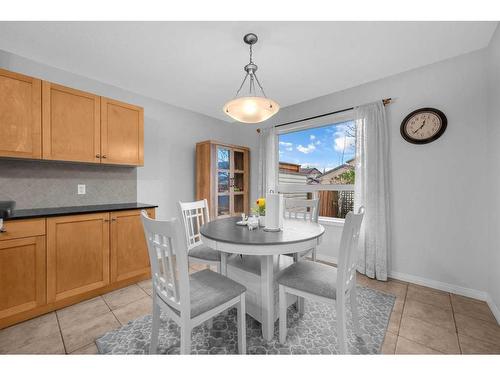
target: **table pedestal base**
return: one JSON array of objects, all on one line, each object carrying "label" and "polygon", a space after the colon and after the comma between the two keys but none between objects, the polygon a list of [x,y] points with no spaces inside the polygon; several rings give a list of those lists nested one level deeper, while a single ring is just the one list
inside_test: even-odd
[{"label": "table pedestal base", "polygon": [[[262,324],[262,331],[264,339],[269,341],[273,339],[274,329],[274,322],[279,318],[278,303],[278,286],[275,279],[279,276],[279,271],[293,264],[293,258],[284,255],[278,256],[265,256],[237,255],[231,257],[227,262],[226,272],[228,277],[242,284],[247,288],[246,297],[246,305],[247,313]],[[287,299],[289,306],[297,301],[296,297],[289,295]]]}]

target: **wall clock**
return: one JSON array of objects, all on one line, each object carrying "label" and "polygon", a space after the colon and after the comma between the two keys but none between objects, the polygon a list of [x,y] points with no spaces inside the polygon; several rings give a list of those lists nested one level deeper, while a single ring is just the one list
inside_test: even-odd
[{"label": "wall clock", "polygon": [[447,125],[447,119],[442,111],[432,108],[422,108],[412,112],[405,117],[401,124],[400,131],[403,138],[407,141],[414,144],[424,144],[429,143],[439,138],[445,132]]}]

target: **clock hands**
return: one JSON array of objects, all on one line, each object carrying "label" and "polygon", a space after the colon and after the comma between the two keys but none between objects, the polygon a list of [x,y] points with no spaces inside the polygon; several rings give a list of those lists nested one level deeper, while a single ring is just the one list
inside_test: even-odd
[{"label": "clock hands", "polygon": [[426,120],[424,118],[424,120],[422,124],[419,128],[412,132],[415,134],[416,133],[424,127],[425,125]]}]

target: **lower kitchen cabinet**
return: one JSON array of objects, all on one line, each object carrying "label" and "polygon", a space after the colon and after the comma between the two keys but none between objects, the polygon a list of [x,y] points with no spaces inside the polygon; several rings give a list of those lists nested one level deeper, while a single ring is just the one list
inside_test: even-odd
[{"label": "lower kitchen cabinet", "polygon": [[46,268],[45,235],[5,240],[0,237],[0,319],[31,310],[43,305],[46,303]]},{"label": "lower kitchen cabinet", "polygon": [[[111,246],[110,267],[111,282],[117,282],[141,275],[148,275],[150,272],[150,265],[147,247],[142,226],[140,210],[131,210],[129,211],[123,211],[111,212],[111,238],[110,242]],[[148,216],[154,218],[155,214],[154,209],[147,209]]]},{"label": "lower kitchen cabinet", "polygon": [[110,283],[109,272],[110,247],[109,226],[109,213],[96,213],[94,214],[64,216],[47,219],[47,299],[49,303],[76,296],[80,294],[104,287]]},{"label": "lower kitchen cabinet", "polygon": [[[150,268],[148,252],[139,209],[125,210],[21,220],[6,220],[5,225],[5,232],[0,232],[0,329],[33,317],[80,302],[150,277]],[[155,209],[150,207],[147,211],[150,217],[155,217]]]}]

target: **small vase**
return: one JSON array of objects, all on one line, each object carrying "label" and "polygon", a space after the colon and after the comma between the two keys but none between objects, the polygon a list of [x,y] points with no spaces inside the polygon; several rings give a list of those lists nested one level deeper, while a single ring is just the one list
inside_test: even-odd
[{"label": "small vase", "polygon": [[259,226],[264,227],[265,225],[265,215],[263,216],[259,216],[258,221],[259,219]]}]

